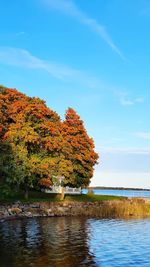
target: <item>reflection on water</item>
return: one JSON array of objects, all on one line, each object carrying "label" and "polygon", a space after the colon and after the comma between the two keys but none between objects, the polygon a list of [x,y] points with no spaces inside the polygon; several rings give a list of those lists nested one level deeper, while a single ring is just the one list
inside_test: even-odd
[{"label": "reflection on water", "polygon": [[88,245],[88,235],[87,230],[88,230],[85,226],[85,220],[74,218],[46,218],[44,219],[34,219],[20,220],[2,223],[0,226],[0,256],[2,267],[10,266],[21,267],[27,266],[46,267],[51,266],[60,267],[93,266],[97,266],[94,261],[92,253],[90,253]]},{"label": "reflection on water", "polygon": [[138,267],[150,267],[150,220],[132,220],[128,221],[120,220],[105,220],[93,219],[71,218],[62,218],[54,218],[30,219],[4,222],[0,224],[0,266],[3,267],[26,267],[30,266],[35,267],[74,267],[83,266],[92,267],[96,266],[107,267],[133,266]]}]

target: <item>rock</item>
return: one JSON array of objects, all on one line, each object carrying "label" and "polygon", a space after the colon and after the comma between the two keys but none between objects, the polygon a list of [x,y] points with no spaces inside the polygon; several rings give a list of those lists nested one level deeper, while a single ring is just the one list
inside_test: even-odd
[{"label": "rock", "polygon": [[50,209],[44,209],[44,214],[48,216],[50,216],[52,212],[52,211],[51,207]]},{"label": "rock", "polygon": [[8,211],[10,215],[15,215],[13,214],[17,215],[21,213],[23,211],[19,208],[15,207],[11,208],[9,208]]},{"label": "rock", "polygon": [[16,206],[20,206],[21,205],[21,201],[15,201],[14,204]]},{"label": "rock", "polygon": [[31,204],[30,207],[33,208],[40,208],[40,204]]},{"label": "rock", "polygon": [[64,213],[62,212],[64,212],[64,208],[62,207],[57,207],[57,211]]},{"label": "rock", "polygon": [[54,212],[52,209],[45,209],[44,214],[46,214],[48,216]]},{"label": "rock", "polygon": [[56,214],[52,213],[47,216],[51,217],[54,217],[55,215]]},{"label": "rock", "polygon": [[63,203],[63,207],[67,207],[69,205],[67,203]]},{"label": "rock", "polygon": [[33,216],[31,212],[25,212],[24,215],[26,217],[32,217]]}]

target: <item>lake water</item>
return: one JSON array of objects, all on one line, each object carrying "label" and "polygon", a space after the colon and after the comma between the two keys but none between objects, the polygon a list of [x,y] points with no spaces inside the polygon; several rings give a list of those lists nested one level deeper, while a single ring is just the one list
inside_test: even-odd
[{"label": "lake water", "polygon": [[104,220],[96,219],[74,218],[56,217],[58,218],[52,218],[30,219],[9,221],[0,223],[0,266],[3,267],[78,267],[80,266],[85,267],[150,267],[150,219],[138,220]]},{"label": "lake water", "polygon": [[[113,195],[117,196],[134,197],[143,197],[150,198],[150,191],[148,190],[125,190],[109,189],[95,189],[93,190],[95,194],[102,195]],[[83,191],[84,195],[85,194],[89,191],[85,189]]]}]

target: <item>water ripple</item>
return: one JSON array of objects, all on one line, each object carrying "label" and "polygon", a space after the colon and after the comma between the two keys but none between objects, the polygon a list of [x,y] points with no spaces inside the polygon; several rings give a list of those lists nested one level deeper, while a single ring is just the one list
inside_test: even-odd
[{"label": "water ripple", "polygon": [[77,266],[86,267],[150,267],[150,219],[140,220],[107,220],[93,219],[71,218],[44,218],[42,219],[29,219],[4,222],[0,224],[0,266],[3,267],[59,267],[79,267]]}]

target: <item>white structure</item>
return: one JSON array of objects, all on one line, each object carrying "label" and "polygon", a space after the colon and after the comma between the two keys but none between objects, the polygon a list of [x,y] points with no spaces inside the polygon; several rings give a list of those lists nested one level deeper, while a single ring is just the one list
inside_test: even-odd
[{"label": "white structure", "polygon": [[[81,188],[64,187],[64,193],[67,194],[76,195],[80,195],[81,193]],[[49,189],[45,189],[41,190],[44,191],[46,193],[60,193],[61,195],[62,191],[62,186],[54,186],[56,185],[53,186]]]},{"label": "white structure", "polygon": [[43,192],[48,193],[54,193],[61,194],[63,189],[64,189],[64,194],[79,195],[83,192],[81,192],[81,187],[79,188],[74,188],[66,186],[67,187],[62,187],[62,183],[65,178],[64,176],[53,176],[54,180],[53,181],[54,185],[47,189],[42,189]]}]

